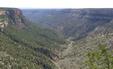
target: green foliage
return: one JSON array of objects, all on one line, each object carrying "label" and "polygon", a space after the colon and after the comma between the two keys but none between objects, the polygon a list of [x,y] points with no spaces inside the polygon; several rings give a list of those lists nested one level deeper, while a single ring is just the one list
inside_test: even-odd
[{"label": "green foliage", "polygon": [[112,51],[109,50],[109,47],[108,49],[106,45],[99,45],[98,48],[98,50],[95,50],[90,52],[89,51],[87,55],[88,59],[86,62],[87,66],[87,69],[113,69],[113,60]]},{"label": "green foliage", "polygon": [[[6,28],[3,32],[0,32],[0,68],[5,69],[10,69],[8,68],[13,69],[56,69],[55,65],[51,62],[51,57],[53,53],[53,56],[56,48],[58,50],[62,48],[58,45],[65,43],[64,42],[59,36],[56,32],[54,32],[51,30],[42,28],[37,26],[38,25],[29,24],[28,26],[22,29],[15,28],[17,27],[12,25],[11,25]],[[48,50],[48,53],[44,52],[42,52],[46,50],[47,52]],[[41,52],[40,50],[41,48],[42,50]]]}]

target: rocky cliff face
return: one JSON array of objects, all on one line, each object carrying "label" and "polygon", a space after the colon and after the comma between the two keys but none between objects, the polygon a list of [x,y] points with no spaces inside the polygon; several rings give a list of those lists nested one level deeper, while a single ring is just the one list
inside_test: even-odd
[{"label": "rocky cliff face", "polygon": [[59,46],[65,43],[65,41],[62,36],[58,34],[52,30],[45,28],[44,28],[39,25],[32,23],[28,22],[27,19],[25,19],[21,11],[21,10],[14,8],[0,8],[0,41],[0,68],[3,69],[19,69],[17,68],[24,69],[58,69],[55,65],[51,60],[55,60],[55,59],[57,56],[56,52],[60,50],[64,47]]},{"label": "rocky cliff face", "polygon": [[25,23],[25,20],[23,15],[21,11],[22,10],[20,10],[16,8],[0,8],[0,28],[3,30],[4,27],[8,27],[6,26],[13,24],[11,25],[16,25],[18,27],[23,27]]}]

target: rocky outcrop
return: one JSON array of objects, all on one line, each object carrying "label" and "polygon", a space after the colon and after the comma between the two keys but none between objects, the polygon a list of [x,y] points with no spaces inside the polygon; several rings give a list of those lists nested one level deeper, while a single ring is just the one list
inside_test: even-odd
[{"label": "rocky outcrop", "polygon": [[16,25],[18,27],[23,27],[25,23],[25,19],[20,9],[14,8],[0,8],[0,28],[2,31],[4,27],[8,27],[6,26],[13,24],[11,25]]}]

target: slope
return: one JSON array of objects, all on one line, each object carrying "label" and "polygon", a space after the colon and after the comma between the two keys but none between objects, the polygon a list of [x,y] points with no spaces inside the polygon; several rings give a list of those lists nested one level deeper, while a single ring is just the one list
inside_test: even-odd
[{"label": "slope", "polygon": [[47,27],[48,25],[51,28],[53,28],[63,34],[67,37],[73,37],[75,39],[79,39],[85,37],[91,32],[98,26],[109,24],[110,20],[111,22],[113,18],[113,9],[109,8],[110,9],[103,8],[105,9],[100,8],[98,9],[94,9],[88,8],[90,9],[38,9],[24,10],[23,8],[23,12],[24,14],[27,18],[31,18],[29,19],[34,22],[38,22]]},{"label": "slope", "polygon": [[[85,64],[85,60],[87,60],[86,53],[92,50],[97,50],[99,44],[103,44],[108,45],[106,46],[110,48],[108,49],[113,49],[113,15],[113,9],[61,9],[47,10],[42,10],[38,9],[40,10],[34,10],[29,11],[28,9],[27,11],[28,13],[24,14],[32,20],[33,17],[33,22],[34,21],[38,21],[44,25],[44,26],[52,28],[63,34],[68,38],[75,39],[74,41],[70,40],[69,39],[69,43],[66,43],[60,47],[65,47],[57,54],[59,54],[59,58],[58,60],[53,62],[59,69],[87,69],[87,66]],[[31,11],[33,12],[33,13],[29,14]],[[36,15],[32,15],[35,12]],[[37,17],[34,18],[34,16],[35,16]],[[26,12],[25,10],[24,13]],[[75,40],[78,39],[80,40]]]},{"label": "slope", "polygon": [[[15,12],[19,11],[21,12],[18,8],[18,10],[14,8],[2,8],[2,10],[0,12],[5,13],[4,15],[0,16],[0,17],[4,16],[3,21],[1,21],[0,30],[1,28],[0,35],[0,68],[3,69],[57,69],[57,67],[50,61],[52,60],[56,60],[53,58],[58,58],[57,51],[59,51],[63,48],[59,45],[66,43],[65,42],[62,36],[61,36],[52,30],[45,28],[43,28],[39,25],[30,23],[30,22],[26,20],[22,14],[16,15],[17,13]],[[6,27],[5,20],[8,24]],[[7,14],[6,13],[7,12],[9,12],[9,15]]]}]

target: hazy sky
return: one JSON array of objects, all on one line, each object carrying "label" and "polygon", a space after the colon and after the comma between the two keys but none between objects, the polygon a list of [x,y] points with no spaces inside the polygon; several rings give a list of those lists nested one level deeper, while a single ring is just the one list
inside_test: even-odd
[{"label": "hazy sky", "polygon": [[0,7],[8,7],[23,8],[109,8],[107,7],[112,8],[113,8],[113,1],[111,0],[0,0]]}]

